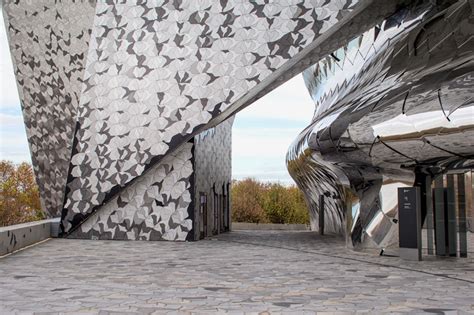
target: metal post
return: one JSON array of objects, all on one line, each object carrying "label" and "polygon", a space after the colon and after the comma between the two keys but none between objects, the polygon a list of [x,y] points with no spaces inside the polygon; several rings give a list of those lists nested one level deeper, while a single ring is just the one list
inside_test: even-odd
[{"label": "metal post", "polygon": [[455,187],[454,182],[455,184],[456,174],[447,174],[447,187],[445,190],[445,198],[446,204],[445,202],[446,238],[447,238],[446,243],[448,248],[448,252],[449,256],[457,257],[457,229],[456,210]]},{"label": "metal post", "polygon": [[457,193],[458,207],[458,223],[459,237],[460,257],[467,257],[467,232],[466,209],[466,203],[465,178],[465,174],[459,174],[457,179],[458,189]]},{"label": "metal post", "polygon": [[445,197],[443,185],[443,176],[439,175],[435,180],[435,186],[433,194],[434,202],[434,217],[435,225],[434,223],[435,231],[436,255],[441,256],[446,256],[445,216]]},{"label": "metal post", "polygon": [[426,204],[426,221],[427,243],[427,251],[428,255],[434,255],[434,242],[433,233],[434,225],[433,206],[433,202],[431,185],[432,179],[429,175],[425,177],[425,196],[424,196]]},{"label": "metal post", "polygon": [[321,194],[319,197],[319,233],[320,235],[324,235],[324,223],[325,217],[324,219],[325,211],[325,206],[324,199],[324,195]]}]

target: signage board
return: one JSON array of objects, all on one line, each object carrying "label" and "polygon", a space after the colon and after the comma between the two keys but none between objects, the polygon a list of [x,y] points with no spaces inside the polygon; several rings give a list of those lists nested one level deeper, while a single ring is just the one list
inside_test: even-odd
[{"label": "signage board", "polygon": [[398,189],[399,234],[400,257],[405,259],[414,260],[421,260],[421,220],[420,197],[420,191],[419,187],[403,187]]}]

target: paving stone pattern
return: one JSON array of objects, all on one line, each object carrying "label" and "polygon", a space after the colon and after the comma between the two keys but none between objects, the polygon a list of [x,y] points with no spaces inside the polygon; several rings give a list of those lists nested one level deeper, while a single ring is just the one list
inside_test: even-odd
[{"label": "paving stone pattern", "polygon": [[231,313],[312,314],[316,312],[423,313],[474,313],[474,298],[473,259],[449,259],[407,263],[395,257],[378,257],[371,253],[356,253],[345,250],[343,240],[333,236],[321,237],[311,231],[240,231],[220,235],[215,238],[194,243],[180,242],[95,241],[85,240],[55,239],[0,259],[0,314],[36,312],[110,314],[117,312],[143,314]]}]

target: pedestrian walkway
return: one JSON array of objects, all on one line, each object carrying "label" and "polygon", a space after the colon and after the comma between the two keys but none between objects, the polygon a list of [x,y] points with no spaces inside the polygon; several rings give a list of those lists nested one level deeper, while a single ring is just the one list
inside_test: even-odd
[{"label": "pedestrian walkway", "polygon": [[99,241],[54,239],[0,259],[0,315],[16,312],[29,313],[37,312],[111,314],[117,312],[144,314],[183,313],[279,313],[350,312],[357,311],[377,313],[384,312],[449,312],[455,310],[462,312],[474,312],[474,259],[439,259],[421,262],[406,262],[394,257],[382,257],[372,254],[351,252],[345,249],[343,240],[334,236],[320,236],[313,232],[303,231],[237,231],[194,243],[118,241]]}]

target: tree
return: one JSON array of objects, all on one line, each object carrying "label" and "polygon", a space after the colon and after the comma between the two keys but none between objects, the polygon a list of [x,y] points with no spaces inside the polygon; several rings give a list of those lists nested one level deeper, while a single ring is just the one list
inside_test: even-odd
[{"label": "tree", "polygon": [[4,226],[32,221],[43,219],[45,216],[41,208],[38,186],[36,184],[32,167],[27,163],[23,163],[16,165],[9,161],[2,160],[0,163],[0,226]]}]

